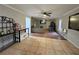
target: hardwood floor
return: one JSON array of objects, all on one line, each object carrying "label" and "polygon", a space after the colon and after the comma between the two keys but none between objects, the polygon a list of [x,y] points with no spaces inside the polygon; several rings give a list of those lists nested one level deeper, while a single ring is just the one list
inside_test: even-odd
[{"label": "hardwood floor", "polygon": [[45,33],[43,34],[32,34],[32,36],[29,36],[31,37],[25,39],[22,41],[20,42],[22,43],[17,43],[5,50],[1,52],[0,53],[2,55],[79,55],[79,49],[74,46],[69,42],[66,40],[61,40],[61,36],[60,38],[58,34],[56,36],[56,33],[52,33],[53,35],[53,37],[49,35],[49,37],[47,32],[47,34]]}]

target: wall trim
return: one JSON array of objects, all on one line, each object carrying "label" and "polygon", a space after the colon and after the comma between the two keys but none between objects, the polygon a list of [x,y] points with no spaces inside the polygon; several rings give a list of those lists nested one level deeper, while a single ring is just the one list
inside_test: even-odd
[{"label": "wall trim", "polygon": [[71,40],[67,39],[67,37],[66,37],[61,33],[59,32],[61,36],[62,36],[66,39],[77,48],[79,48],[79,46],[76,44]]},{"label": "wall trim", "polygon": [[22,11],[11,6],[6,4],[1,4],[4,6],[11,9],[24,15],[26,14]]},{"label": "wall trim", "polygon": [[70,43],[71,43],[77,48],[79,48],[79,46],[72,41],[67,39]]},{"label": "wall trim", "polygon": [[74,8],[71,10],[65,13],[63,16],[65,16],[74,11],[78,9],[79,9],[79,7],[75,7],[77,8]]}]

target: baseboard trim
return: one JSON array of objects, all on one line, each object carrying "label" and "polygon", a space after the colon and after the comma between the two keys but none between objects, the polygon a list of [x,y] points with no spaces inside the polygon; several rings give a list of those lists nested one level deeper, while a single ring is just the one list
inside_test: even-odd
[{"label": "baseboard trim", "polygon": [[73,42],[73,41],[68,39],[60,33],[58,31],[57,33],[59,34],[65,39],[67,40],[77,48],[79,49],[79,46]]},{"label": "baseboard trim", "polygon": [[73,41],[66,38],[65,36],[61,35],[62,36],[72,44],[77,48],[79,48],[79,46],[73,42]]},{"label": "baseboard trim", "polygon": [[72,41],[68,39],[67,40],[77,48],[79,49],[79,46]]}]

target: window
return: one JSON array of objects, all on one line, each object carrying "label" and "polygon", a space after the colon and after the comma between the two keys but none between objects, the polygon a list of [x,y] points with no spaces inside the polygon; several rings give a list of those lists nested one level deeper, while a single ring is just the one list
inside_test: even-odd
[{"label": "window", "polygon": [[58,25],[59,29],[58,31],[61,32],[62,30],[62,21],[63,20],[59,19],[59,27]]},{"label": "window", "polygon": [[[29,33],[31,33],[31,18],[30,17],[26,17],[26,28],[30,28],[29,29]],[[26,33],[28,33],[28,30],[26,29]]]}]

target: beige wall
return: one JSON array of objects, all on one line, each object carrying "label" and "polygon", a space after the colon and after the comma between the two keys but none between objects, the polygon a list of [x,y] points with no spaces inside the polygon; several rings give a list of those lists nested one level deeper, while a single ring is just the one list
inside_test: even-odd
[{"label": "beige wall", "polygon": [[[44,30],[49,28],[50,22],[50,20],[48,20],[47,19],[46,24],[40,24],[40,20],[43,20],[41,18],[37,18],[36,20],[36,18],[32,18],[31,21],[32,26],[34,24],[35,24],[37,25],[33,28],[32,29],[33,32],[44,32]],[[43,26],[43,28],[40,28],[40,26]]]},{"label": "beige wall", "polygon": [[[77,9],[73,10],[64,16],[59,19],[56,19],[56,25],[57,27],[56,28],[59,33],[65,38],[73,44],[78,48],[79,48],[79,31],[75,31],[75,30],[68,29],[68,26],[69,16],[76,13],[79,13],[79,8],[75,8]],[[58,27],[59,23],[59,20],[62,20],[62,31],[59,31]],[[67,33],[64,33],[63,30],[64,29],[68,30],[67,31]]]},{"label": "beige wall", "polygon": [[12,18],[18,23],[23,26],[24,29],[25,27],[25,18],[26,16],[22,14],[11,9],[2,5],[0,5],[0,16],[6,16]]},{"label": "beige wall", "polygon": [[41,20],[43,19],[38,19],[32,18],[31,21],[32,25],[35,24],[36,24],[36,28],[40,28],[40,26],[43,26],[45,30],[46,29],[49,27],[51,21],[50,20],[46,20],[46,24],[40,24],[40,20]]}]

